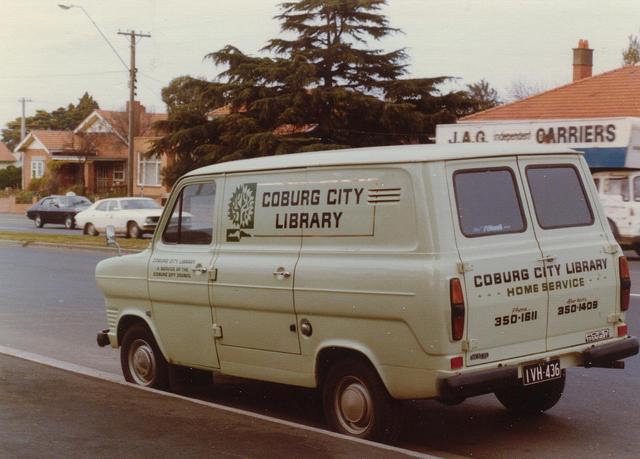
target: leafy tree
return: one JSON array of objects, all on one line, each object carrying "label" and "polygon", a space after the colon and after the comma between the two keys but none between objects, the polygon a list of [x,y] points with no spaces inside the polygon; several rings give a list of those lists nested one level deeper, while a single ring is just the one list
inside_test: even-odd
[{"label": "leafy tree", "polygon": [[[405,79],[407,54],[404,49],[388,52],[369,48],[367,44],[397,32],[380,12],[387,0],[301,0],[281,4],[281,14],[276,16],[286,37],[271,39],[264,48],[271,56],[249,56],[231,44],[205,57],[226,68],[213,83],[186,77],[177,78],[162,92],[169,109],[168,121],[157,123],[157,127],[168,134],[156,142],[150,154],[174,153],[176,160],[163,172],[165,184],[171,185],[181,174],[199,166],[230,160],[277,154],[353,147],[428,142],[435,133],[435,124],[455,121],[458,117],[478,110],[478,104],[467,91],[443,93],[439,87],[451,77]],[[205,116],[208,109],[226,105],[228,113],[221,116]]]},{"label": "leafy tree", "polygon": [[623,64],[624,66],[634,65],[640,63],[640,37],[636,35],[630,35],[628,38],[628,43],[627,48],[622,50]]},{"label": "leafy tree", "polygon": [[[77,106],[71,103],[66,107],[60,107],[50,112],[43,110],[37,110],[35,115],[26,118],[26,123],[27,131],[38,129],[65,130],[70,130],[75,129],[82,120],[88,116],[91,112],[99,107],[97,102],[86,91],[79,100]],[[13,150],[20,140],[21,117],[7,123],[6,128],[2,130],[2,139],[9,149]]]}]

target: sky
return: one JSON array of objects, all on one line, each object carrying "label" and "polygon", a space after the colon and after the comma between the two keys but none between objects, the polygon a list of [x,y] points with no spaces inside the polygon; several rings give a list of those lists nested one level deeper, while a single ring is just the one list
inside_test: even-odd
[{"label": "sky", "polygon": [[[515,82],[549,89],[570,82],[572,74],[572,50],[580,39],[587,39],[594,50],[594,75],[621,66],[621,52],[628,42],[628,35],[640,33],[640,1],[634,0],[389,0],[383,11],[391,24],[404,32],[370,44],[374,47],[389,50],[405,47],[410,57],[407,77],[453,76],[458,87],[485,79],[505,98]],[[128,98],[128,74],[124,66],[81,9],[62,10],[57,4],[66,0],[0,0],[0,128],[21,114],[20,97],[31,98],[25,109],[28,117],[38,109],[52,110],[76,101],[87,90],[104,109],[122,110]],[[128,38],[116,33],[131,30],[151,34],[150,38],[140,39],[137,46],[138,98],[150,111],[165,112],[160,92],[173,78],[184,75],[213,79],[221,70],[203,57],[231,43],[248,54],[257,55],[268,39],[279,35],[279,23],[275,18],[280,0],[76,0],[96,23],[125,62],[129,62]]]}]

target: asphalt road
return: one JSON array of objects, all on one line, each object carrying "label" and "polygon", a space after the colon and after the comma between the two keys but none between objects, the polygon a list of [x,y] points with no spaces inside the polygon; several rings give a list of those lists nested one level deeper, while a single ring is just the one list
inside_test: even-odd
[{"label": "asphalt road", "polygon": [[[640,360],[636,357],[627,360],[626,370],[569,368],[565,393],[558,405],[543,415],[533,418],[518,418],[507,413],[492,395],[473,398],[451,408],[432,401],[405,402],[405,429],[398,446],[450,458],[459,456],[520,458],[559,457],[599,458],[606,456],[636,458],[640,449],[640,438],[637,433],[640,398]],[[108,255],[84,251],[69,251],[0,245],[0,345],[35,353],[119,375],[120,371],[117,351],[110,348],[97,348],[94,333],[106,325],[102,299],[92,278],[95,264]],[[211,389],[197,394],[199,398],[314,426],[324,426],[318,399],[313,391],[231,378],[221,378]],[[640,262],[631,262],[633,291],[639,295],[633,298],[627,318],[631,334],[640,334]]]},{"label": "asphalt road", "polygon": [[34,223],[23,214],[0,213],[0,231],[31,232],[45,234],[81,234],[81,231],[77,229],[69,230],[65,229],[64,225],[60,224],[47,224],[42,228],[35,227]]}]

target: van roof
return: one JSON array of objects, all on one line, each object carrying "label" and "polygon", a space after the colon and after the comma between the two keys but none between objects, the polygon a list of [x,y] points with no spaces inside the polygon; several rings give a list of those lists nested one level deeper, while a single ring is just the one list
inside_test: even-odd
[{"label": "van roof", "polygon": [[270,156],[220,163],[196,169],[186,174],[188,176],[234,172],[239,172],[331,166],[420,162],[426,162],[477,158],[482,157],[494,157],[524,155],[575,154],[582,153],[565,147],[553,145],[532,146],[528,145],[464,145],[420,144],[414,145],[388,146],[335,150]]}]

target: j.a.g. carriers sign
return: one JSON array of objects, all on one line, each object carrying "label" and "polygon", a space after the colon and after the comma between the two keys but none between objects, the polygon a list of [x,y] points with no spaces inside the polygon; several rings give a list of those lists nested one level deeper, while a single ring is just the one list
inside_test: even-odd
[{"label": "j.a.g. carriers sign", "polygon": [[562,120],[538,120],[473,122],[443,125],[438,125],[436,131],[436,144],[489,144],[534,145],[546,144],[572,148],[584,153],[587,162],[591,168],[640,168],[640,118],[625,117],[623,118],[609,118]]}]

